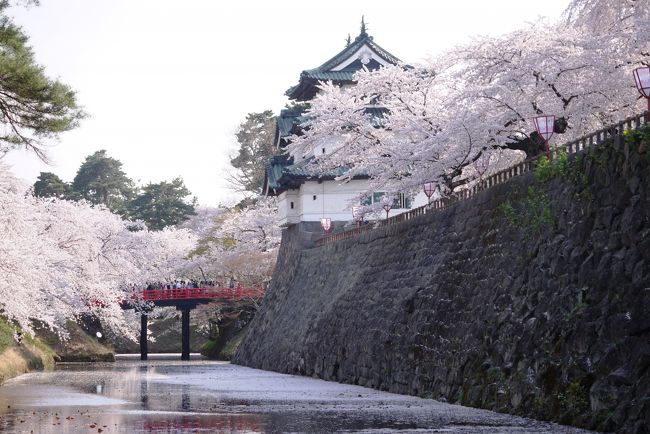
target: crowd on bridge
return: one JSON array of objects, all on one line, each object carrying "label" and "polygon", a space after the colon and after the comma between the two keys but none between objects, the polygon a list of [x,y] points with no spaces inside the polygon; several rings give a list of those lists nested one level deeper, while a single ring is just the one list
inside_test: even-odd
[{"label": "crowd on bridge", "polygon": [[227,285],[223,285],[219,282],[215,280],[210,280],[206,281],[200,280],[175,280],[172,282],[147,282],[146,290],[166,290],[192,288],[216,288],[227,287],[231,288],[240,287],[239,283],[232,279],[231,279]]}]

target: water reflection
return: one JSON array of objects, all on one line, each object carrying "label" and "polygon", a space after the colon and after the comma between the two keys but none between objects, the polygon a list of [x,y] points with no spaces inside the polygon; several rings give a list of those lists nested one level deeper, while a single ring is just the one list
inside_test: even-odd
[{"label": "water reflection", "polygon": [[180,409],[183,411],[189,411],[191,410],[190,399],[190,389],[189,385],[184,384],[183,386],[182,384],[181,402]]},{"label": "water reflection", "polygon": [[141,375],[142,379],[140,381],[140,400],[143,409],[148,409],[148,381],[146,376],[147,366],[141,366],[139,369],[142,374],[143,371],[146,375]]},{"label": "water reflection", "polygon": [[226,432],[230,433],[371,431],[380,432],[443,430],[447,432],[579,432],[574,430],[503,415],[439,403],[418,398],[393,395],[367,389],[306,378],[289,376],[213,362],[150,361],[58,365],[56,372],[28,374],[9,381],[0,388],[0,431],[53,434],[82,432],[113,433]]}]

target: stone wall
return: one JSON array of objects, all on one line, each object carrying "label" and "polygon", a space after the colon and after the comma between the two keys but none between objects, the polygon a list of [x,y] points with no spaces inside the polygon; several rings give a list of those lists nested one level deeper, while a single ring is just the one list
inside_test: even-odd
[{"label": "stone wall", "polygon": [[647,151],[640,153],[626,145],[609,145],[575,157],[542,182],[532,172],[485,191],[446,210],[422,216],[399,225],[374,230],[351,239],[311,249],[304,248],[304,235],[297,225],[285,231],[274,278],[265,299],[234,359],[236,363],[269,370],[305,375],[513,413],[604,430],[647,432],[650,420],[650,158]]}]

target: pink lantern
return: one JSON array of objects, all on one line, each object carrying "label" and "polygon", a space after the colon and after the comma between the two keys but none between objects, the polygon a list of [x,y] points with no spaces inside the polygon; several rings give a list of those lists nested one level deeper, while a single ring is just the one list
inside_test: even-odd
[{"label": "pink lantern", "polygon": [[429,202],[431,197],[434,193],[438,187],[438,184],[433,182],[425,182],[423,186],[424,192],[427,197]]},{"label": "pink lantern", "polygon": [[648,103],[648,109],[647,118],[650,123],[650,67],[641,67],[643,68],[638,68],[633,71],[635,80],[636,86],[639,92],[647,99]]},{"label": "pink lantern", "polygon": [[331,227],[331,219],[329,218],[321,218],[320,220],[321,226],[323,229],[325,233],[328,233],[330,231]]},{"label": "pink lantern", "polygon": [[386,213],[386,218],[388,218],[389,214],[390,209],[391,211],[392,206],[392,202],[391,198],[387,195],[383,195],[381,199],[382,206]]},{"label": "pink lantern", "polygon": [[554,132],[555,116],[551,115],[552,116],[541,116],[534,118],[534,123],[538,134],[544,139],[546,148],[547,156],[550,160],[551,157],[549,144],[548,142],[552,136]]}]

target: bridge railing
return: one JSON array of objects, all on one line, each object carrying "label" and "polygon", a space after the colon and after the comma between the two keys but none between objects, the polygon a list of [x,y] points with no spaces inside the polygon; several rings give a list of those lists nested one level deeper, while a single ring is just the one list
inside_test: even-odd
[{"label": "bridge railing", "polygon": [[145,289],[141,291],[141,298],[145,301],[172,300],[209,299],[222,299],[226,300],[255,298],[256,299],[262,297],[265,291],[261,288],[252,288],[236,287],[234,288],[186,288],[164,289]]},{"label": "bridge railing", "polygon": [[[419,207],[383,220],[374,221],[353,229],[327,235],[316,241],[318,246],[354,237],[360,234],[374,229],[401,224],[401,223],[423,215],[445,209],[456,203],[467,199],[484,190],[503,183],[514,177],[522,175],[534,169],[538,160],[545,155],[540,155],[495,173],[480,181],[470,188],[458,191],[451,196],[435,200],[426,205]],[[620,140],[625,131],[637,129],[648,124],[648,111],[644,113],[630,117],[618,123],[586,135],[570,142],[552,148],[552,153],[565,152],[569,154],[574,154],[587,149],[611,139]]]}]

